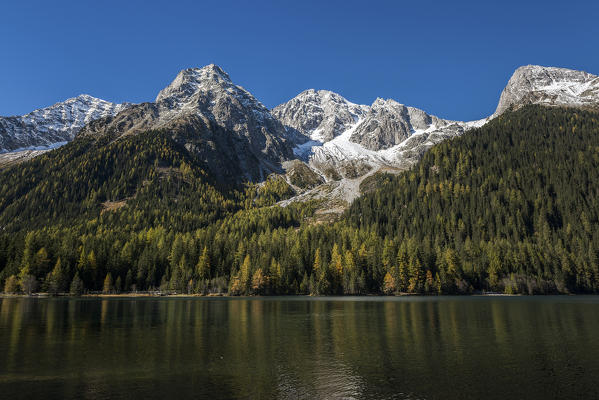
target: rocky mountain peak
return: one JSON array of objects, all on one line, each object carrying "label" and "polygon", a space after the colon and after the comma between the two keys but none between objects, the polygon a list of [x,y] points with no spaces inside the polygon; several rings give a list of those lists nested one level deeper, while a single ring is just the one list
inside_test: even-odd
[{"label": "rocky mountain peak", "polygon": [[323,142],[328,141],[339,135],[359,120],[367,112],[368,107],[352,103],[340,95],[331,91],[308,89],[289,101],[276,107],[272,111],[272,115],[280,121],[287,127],[298,132],[308,138]]},{"label": "rocky mountain peak", "polygon": [[282,124],[271,115],[269,110],[250,93],[240,86],[234,84],[227,73],[217,66],[212,64],[202,68],[191,68],[180,71],[171,83],[159,93],[154,103],[144,103],[134,107],[114,117],[93,123],[87,126],[81,134],[97,136],[102,134],[123,135],[135,134],[150,130],[166,129],[193,154],[205,162],[215,175],[237,180],[263,180],[269,173],[281,171],[281,162],[294,157],[291,147],[286,141],[287,133]]},{"label": "rocky mountain peak", "polygon": [[351,141],[360,144],[367,149],[377,151],[387,149],[396,145],[404,141],[414,133],[434,128],[446,126],[449,122],[428,114],[422,110],[412,107],[406,106],[392,99],[387,99],[377,98],[372,104],[361,123],[354,130],[350,138]]},{"label": "rocky mountain peak", "polygon": [[379,97],[377,97],[370,107],[375,108],[380,108],[385,107],[388,105],[403,105],[392,99],[386,99]]},{"label": "rocky mountain peak", "polygon": [[590,73],[563,68],[538,66],[539,65],[527,65],[519,68],[515,71],[501,95],[499,103],[494,115],[499,115],[511,107],[518,107],[529,104],[539,104],[553,106],[599,106],[599,77]]},{"label": "rocky mountain peak", "polygon": [[180,71],[175,78],[167,87],[160,91],[156,98],[156,102],[163,101],[175,97],[184,99],[189,97],[201,90],[213,90],[219,87],[224,88],[234,86],[228,74],[215,64],[211,64],[202,68],[190,68]]}]

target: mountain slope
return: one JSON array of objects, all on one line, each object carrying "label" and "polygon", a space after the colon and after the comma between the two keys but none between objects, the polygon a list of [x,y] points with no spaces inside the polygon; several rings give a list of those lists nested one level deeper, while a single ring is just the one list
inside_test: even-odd
[{"label": "mountain slope", "polygon": [[[169,215],[171,206],[181,207],[189,212],[188,222],[210,221],[227,210],[230,204],[220,190],[215,189],[214,179],[206,174],[201,163],[184,148],[166,134],[151,131],[120,140],[80,138],[54,151],[47,153],[19,166],[0,173],[0,229],[4,231],[15,231],[97,218],[105,210],[112,209],[116,205],[134,207],[141,202],[150,202],[137,213],[162,211],[156,217]],[[150,220],[145,220],[150,226],[155,223]]]},{"label": "mountain slope", "polygon": [[[574,109],[527,106],[516,112],[504,114],[481,128],[432,148],[413,169],[398,176],[385,178],[378,189],[359,198],[351,206],[346,217],[351,226],[395,241],[397,246],[386,263],[390,274],[389,285],[400,291],[408,290],[413,279],[417,288],[426,283],[424,277],[427,268],[448,285],[445,290],[465,291],[485,288],[509,293],[592,292],[599,290],[599,114]],[[404,257],[403,245],[412,246],[411,254],[417,254],[419,266]]]},{"label": "mountain slope", "polygon": [[515,112],[507,112],[482,127],[432,148],[413,168],[398,175],[376,175],[378,189],[359,198],[338,222],[324,224],[314,223],[312,206],[308,203],[279,207],[271,205],[288,190],[283,179],[268,179],[264,185],[236,191],[219,187],[200,161],[167,131],[149,131],[121,137],[81,137],[67,145],[0,174],[0,282],[8,279],[39,284],[41,288],[65,287],[65,282],[81,279],[85,288],[100,291],[106,282],[117,290],[154,289],[191,293],[269,294],[464,293],[493,290],[509,293],[587,293],[599,291],[599,114],[573,109],[527,106]]}]

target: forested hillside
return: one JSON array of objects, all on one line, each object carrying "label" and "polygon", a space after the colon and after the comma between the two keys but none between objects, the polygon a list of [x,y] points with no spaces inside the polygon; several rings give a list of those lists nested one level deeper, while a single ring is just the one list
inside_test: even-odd
[{"label": "forested hillside", "polygon": [[[390,271],[393,283],[402,289],[422,286],[421,275],[429,269],[434,275],[439,272],[441,281],[458,291],[487,289],[529,293],[566,292],[595,292],[599,285],[599,272],[597,261],[599,246],[599,115],[572,109],[559,109],[530,106],[514,113],[509,113],[478,130],[434,147],[413,170],[395,178],[387,179],[380,189],[357,200],[348,214],[349,225],[394,241],[394,249],[400,242],[399,259],[385,263],[394,264]],[[415,263],[400,248],[411,248]]]},{"label": "forested hillside", "polygon": [[599,286],[598,254],[599,250],[599,114],[578,110],[531,106],[507,113],[484,126],[432,148],[414,168],[397,176],[380,175],[378,189],[359,198],[339,221],[331,225],[315,223],[310,202],[281,208],[272,204],[292,193],[289,185],[274,176],[261,186],[221,186],[206,173],[205,167],[165,132],[149,132],[113,140],[78,139],[62,148],[0,173],[0,279],[7,292],[41,290],[52,292],[102,290],[111,292],[156,289],[193,293],[267,294],[466,293],[492,290],[510,293],[541,293],[596,292]]}]

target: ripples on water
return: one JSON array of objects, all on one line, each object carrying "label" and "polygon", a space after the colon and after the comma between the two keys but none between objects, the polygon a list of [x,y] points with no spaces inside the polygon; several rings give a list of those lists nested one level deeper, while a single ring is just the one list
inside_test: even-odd
[{"label": "ripples on water", "polygon": [[46,299],[0,298],[0,397],[9,399],[26,398],[200,398],[223,399],[250,398],[309,399],[319,398],[402,399],[599,398],[599,298],[581,297],[442,298],[236,298]]}]

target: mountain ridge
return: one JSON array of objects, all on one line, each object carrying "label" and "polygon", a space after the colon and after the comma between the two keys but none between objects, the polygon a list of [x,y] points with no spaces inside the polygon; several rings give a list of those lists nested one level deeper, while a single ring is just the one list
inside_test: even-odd
[{"label": "mountain ridge", "polygon": [[[333,186],[326,191],[352,192],[355,182],[343,182],[372,175],[372,170],[382,169],[399,171],[410,167],[431,147],[447,139],[459,136],[471,129],[480,127],[512,108],[519,108],[528,104],[540,104],[546,106],[565,106],[570,107],[599,106],[599,77],[585,72],[560,68],[529,65],[517,69],[508,82],[499,100],[496,112],[485,118],[474,121],[452,121],[439,118],[416,108],[406,106],[394,100],[377,99],[371,106],[354,104],[335,94],[338,99],[355,108],[360,107],[361,113],[359,117],[354,117],[354,123],[344,125],[345,130],[336,131],[336,136],[325,142],[314,136],[305,137],[303,142],[295,142],[294,153],[324,177]],[[274,108],[274,113],[284,124],[300,132],[309,131],[311,120],[301,112],[312,110],[308,105],[315,101],[305,94],[310,93],[312,97],[325,91],[308,90],[301,93],[293,99]],[[343,198],[352,201],[356,195]],[[322,110],[331,110],[336,108],[329,107]],[[321,196],[313,190],[315,197]]]},{"label": "mountain ridge", "polygon": [[[28,136],[22,128],[20,135],[30,139],[18,142],[28,144],[19,148],[12,146],[12,150],[28,150],[20,154],[0,155],[0,166],[5,158],[9,164],[32,157],[72,140],[75,135],[94,136],[109,134],[117,137],[149,130],[164,129],[172,131],[174,136],[222,179],[262,181],[271,173],[284,174],[286,162],[296,159],[303,161],[327,183],[359,178],[381,168],[402,170],[414,164],[428,148],[446,139],[458,136],[475,127],[479,127],[507,110],[529,104],[576,106],[593,106],[599,104],[599,77],[585,72],[559,68],[530,65],[517,68],[501,94],[495,113],[484,119],[466,122],[446,120],[390,99],[377,98],[371,105],[356,104],[331,91],[307,89],[288,101],[269,110],[248,91],[235,84],[224,70],[213,63],[204,67],[181,70],[170,83],[157,94],[154,102],[118,105],[83,95],[49,107],[65,107],[73,102],[81,116],[59,119],[55,111],[45,120],[40,116],[43,108],[21,117],[0,118],[0,141],[7,136],[6,122],[12,118],[24,118],[37,112],[39,125],[30,129],[34,134]],[[60,130],[60,135],[48,129],[48,125]]]}]

